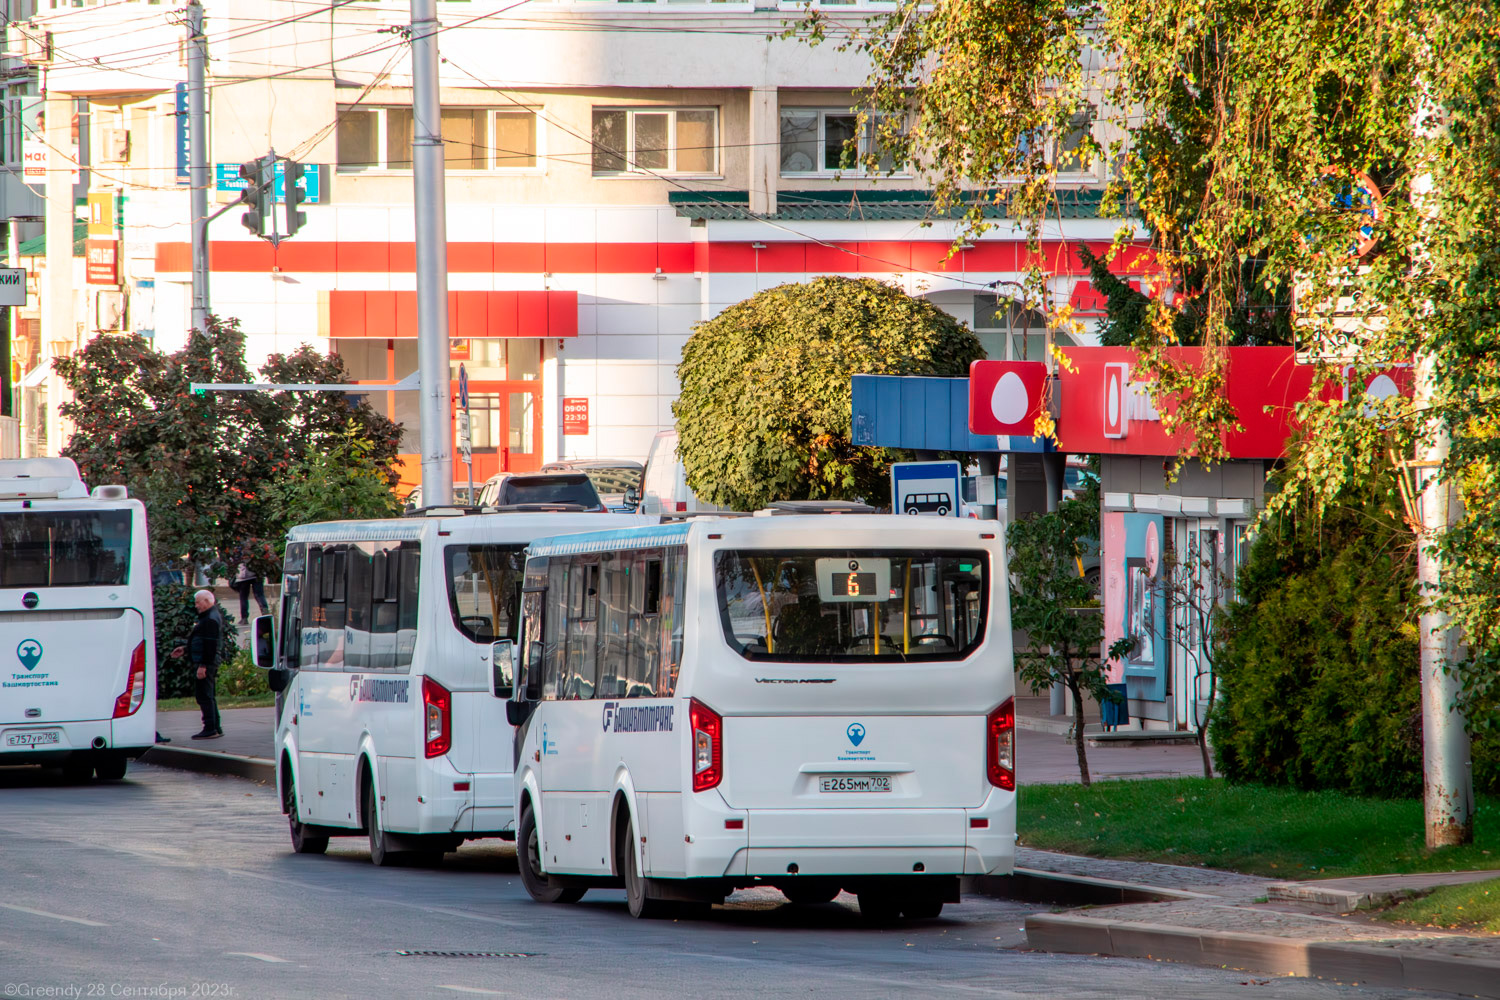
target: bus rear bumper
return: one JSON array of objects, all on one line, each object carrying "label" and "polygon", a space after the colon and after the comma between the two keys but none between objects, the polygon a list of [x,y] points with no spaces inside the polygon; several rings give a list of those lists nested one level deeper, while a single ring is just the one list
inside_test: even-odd
[{"label": "bus rear bumper", "polygon": [[104,751],[137,758],[154,743],[154,729],[144,733],[132,732],[117,721],[99,720],[50,724],[40,723],[15,724],[0,726],[0,765],[40,764],[57,766],[76,755],[89,755]]}]

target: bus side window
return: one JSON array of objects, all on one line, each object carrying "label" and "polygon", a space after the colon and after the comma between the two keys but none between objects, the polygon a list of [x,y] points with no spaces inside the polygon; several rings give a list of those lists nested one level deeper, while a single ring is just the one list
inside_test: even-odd
[{"label": "bus side window", "polygon": [[663,562],[661,550],[644,550],[633,554],[630,618],[629,671],[624,697],[655,697],[660,661],[659,619],[662,601]]},{"label": "bus side window", "polygon": [[549,562],[547,597],[543,624],[544,630],[544,667],[538,700],[549,700],[559,697],[559,683],[564,673],[567,641],[570,629],[569,582],[575,571],[574,559],[554,557]]},{"label": "bus side window", "polygon": [[299,630],[299,647],[296,655],[299,669],[316,669],[319,665],[317,633],[323,628],[322,609],[319,599],[322,567],[322,547],[312,546],[307,549],[306,570],[302,583],[302,592],[299,604],[299,619],[304,627]]},{"label": "bus side window", "polygon": [[420,548],[418,542],[402,542],[399,548],[399,589],[396,614],[397,634],[396,652],[393,666],[398,669],[407,669],[411,665],[416,642],[418,623],[420,567]]},{"label": "bus side window", "polygon": [[[521,640],[520,675],[514,682],[524,684],[525,698],[530,701],[538,700],[541,688],[541,679],[545,669],[544,643],[542,637],[544,632],[546,596],[546,590],[526,591],[522,597]],[[497,692],[497,696],[508,696],[508,692]]]},{"label": "bus side window", "polygon": [[570,574],[570,626],[568,630],[565,664],[566,675],[561,680],[558,697],[565,700],[591,699],[598,684],[599,668],[597,653],[600,565],[596,556],[588,556],[573,562]]},{"label": "bus side window", "polygon": [[631,569],[632,553],[626,552],[604,553],[601,559],[600,590],[598,606],[598,668],[599,682],[594,691],[594,696],[600,698],[626,697],[629,681],[629,657]]},{"label": "bus side window", "polygon": [[346,666],[361,669],[375,666],[371,661],[372,645],[371,599],[373,567],[373,547],[368,543],[352,543],[345,549],[345,557],[347,564],[346,619],[346,641],[345,658]]},{"label": "bus side window", "polygon": [[346,596],[347,590],[345,546],[341,544],[324,548],[321,560],[319,610],[322,622],[318,661],[324,665],[332,664],[341,669],[343,665],[343,646],[346,617]]},{"label": "bus side window", "polygon": [[685,624],[684,606],[687,569],[687,550],[685,546],[665,549],[660,620],[661,662],[656,693],[658,697],[670,697],[674,694],[680,668]]}]

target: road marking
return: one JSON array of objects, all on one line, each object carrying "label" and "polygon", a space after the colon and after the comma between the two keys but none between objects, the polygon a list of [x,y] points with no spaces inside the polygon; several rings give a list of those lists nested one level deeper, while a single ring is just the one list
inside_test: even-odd
[{"label": "road marking", "polygon": [[496,996],[511,996],[512,994],[506,992],[480,988],[448,984],[436,984],[436,988],[467,994],[487,995]]},{"label": "road marking", "polygon": [[289,964],[289,960],[266,954],[261,953],[239,952],[229,952],[225,955],[232,956],[237,956],[255,959],[266,963],[283,964]]},{"label": "road marking", "polygon": [[10,910],[92,927],[102,927],[109,926],[108,924],[83,918],[73,917],[12,904],[0,903],[0,907]]}]

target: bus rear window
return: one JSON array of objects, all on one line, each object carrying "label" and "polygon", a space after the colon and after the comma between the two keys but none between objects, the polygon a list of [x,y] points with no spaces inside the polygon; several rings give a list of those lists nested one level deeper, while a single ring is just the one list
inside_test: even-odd
[{"label": "bus rear window", "polygon": [[716,554],[716,587],[724,637],[739,654],[751,660],[843,662],[876,661],[956,660],[966,657],[983,639],[987,603],[987,555],[982,552],[948,552],[884,550],[797,551],[743,550]]},{"label": "bus rear window", "polygon": [[16,511],[0,514],[0,588],[35,588],[73,586],[122,586],[128,583],[131,546],[132,512],[128,509],[93,511]]},{"label": "bus rear window", "polygon": [[470,640],[486,643],[505,638],[514,639],[522,575],[525,564],[524,546],[471,545],[448,547],[445,552],[450,608],[455,625]]}]

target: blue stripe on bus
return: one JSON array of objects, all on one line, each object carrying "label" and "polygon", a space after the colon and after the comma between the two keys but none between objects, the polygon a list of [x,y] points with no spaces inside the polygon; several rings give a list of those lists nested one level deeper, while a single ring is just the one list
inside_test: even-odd
[{"label": "blue stripe on bus", "polygon": [[527,551],[530,556],[559,556],[644,547],[685,542],[691,523],[680,524],[622,529],[538,538],[531,543]]}]

